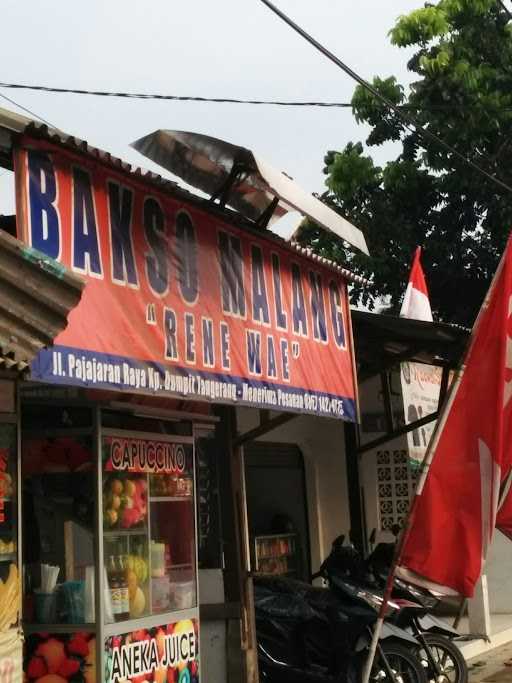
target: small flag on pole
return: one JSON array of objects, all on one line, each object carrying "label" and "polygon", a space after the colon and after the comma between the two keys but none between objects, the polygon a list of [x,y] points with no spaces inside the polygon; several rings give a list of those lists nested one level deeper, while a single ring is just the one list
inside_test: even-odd
[{"label": "small flag on pole", "polygon": [[421,247],[418,246],[415,252],[411,269],[407,288],[404,297],[400,313],[400,317],[410,318],[427,321],[433,321],[428,292],[424,275],[421,263]]},{"label": "small flag on pole", "polygon": [[[404,360],[401,364],[400,373],[405,424],[409,424],[435,411],[438,404],[442,379],[442,368]],[[416,247],[410,275],[401,310],[401,317],[417,319],[430,322],[433,320],[424,273],[421,264],[421,247]],[[435,427],[435,421],[433,421],[407,433],[408,454],[411,465],[418,466],[423,462],[428,444]]]}]

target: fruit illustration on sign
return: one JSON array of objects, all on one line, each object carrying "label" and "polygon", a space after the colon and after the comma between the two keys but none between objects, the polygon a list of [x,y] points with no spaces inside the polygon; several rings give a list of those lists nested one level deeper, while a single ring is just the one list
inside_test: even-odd
[{"label": "fruit illustration on sign", "polygon": [[127,480],[125,483],[125,492],[126,496],[131,497],[135,496],[136,487],[135,483],[131,480]]},{"label": "fruit illustration on sign", "polygon": [[65,683],[69,681],[75,683],[96,683],[95,666],[95,640],[93,634],[82,632],[72,634],[52,635],[45,633],[37,633],[28,635],[26,642],[25,683]]},{"label": "fruit illustration on sign", "polygon": [[0,472],[0,498],[12,496],[13,492],[12,478],[10,474],[6,472]]},{"label": "fruit illustration on sign", "polygon": [[48,673],[53,674],[57,673],[66,658],[65,648],[63,643],[55,638],[52,638],[38,646],[35,654],[43,659],[46,664]]},{"label": "fruit illustration on sign", "polygon": [[112,494],[110,501],[110,505],[113,510],[118,510],[121,506],[121,498],[120,496],[116,494]]},{"label": "fruit illustration on sign", "polygon": [[121,479],[118,475],[113,478],[106,480],[103,498],[105,526],[111,528],[119,526],[123,529],[128,529],[144,523],[147,513],[147,488],[145,479],[140,477]]},{"label": "fruit illustration on sign", "polygon": [[118,520],[118,514],[116,510],[114,509],[107,509],[105,512],[104,517],[106,522],[108,526],[115,526]]},{"label": "fruit illustration on sign", "polygon": [[[185,633],[194,632],[194,623],[190,620],[183,620],[178,622],[175,626],[174,630],[174,634],[177,635]],[[177,666],[178,670],[181,671],[187,668],[187,662],[180,661]]]}]

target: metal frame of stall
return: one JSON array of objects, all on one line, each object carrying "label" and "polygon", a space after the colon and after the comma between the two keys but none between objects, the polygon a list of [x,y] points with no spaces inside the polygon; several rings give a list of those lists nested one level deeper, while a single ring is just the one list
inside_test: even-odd
[{"label": "metal frame of stall", "polygon": [[[107,638],[146,628],[175,623],[181,620],[196,619],[200,623],[199,606],[197,524],[195,442],[197,429],[191,414],[171,411],[145,411],[143,405],[136,405],[137,418],[163,422],[178,422],[190,424],[191,436],[169,435],[151,431],[129,430],[122,428],[103,427],[101,419],[102,413],[133,415],[134,405],[123,411],[120,405],[105,404],[81,401],[23,399],[18,397],[18,414],[15,420],[9,416],[0,415],[0,422],[12,422],[18,425],[18,560],[23,572],[22,489],[23,470],[22,453],[22,442],[24,434],[35,436],[86,436],[92,439],[95,460],[94,475],[95,513],[93,530],[95,603],[94,607],[95,621],[91,623],[75,624],[40,624],[24,622],[21,609],[20,619],[25,635],[40,632],[49,632],[57,634],[84,632],[94,633],[96,640],[96,678],[99,683],[104,680],[105,664],[105,644]],[[191,444],[193,451],[194,531],[195,549],[194,558],[195,608],[165,612],[129,620],[105,623],[104,548],[104,534],[102,508],[102,486],[103,472],[102,443],[103,437],[115,435],[145,438],[156,438],[160,441]],[[42,403],[59,408],[79,407],[91,409],[92,427],[66,428],[51,428],[26,431],[21,421],[22,406],[24,402],[33,405]],[[199,423],[210,422],[211,418],[199,414],[193,417]],[[148,545],[149,576],[151,571],[151,554]],[[148,540],[150,533],[150,514],[148,510]],[[22,385],[18,385],[20,395]]]}]

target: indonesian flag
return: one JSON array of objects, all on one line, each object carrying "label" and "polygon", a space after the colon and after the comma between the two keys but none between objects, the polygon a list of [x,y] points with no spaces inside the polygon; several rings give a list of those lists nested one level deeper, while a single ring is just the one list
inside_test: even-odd
[{"label": "indonesian flag", "polygon": [[415,582],[430,586],[446,594],[459,594],[470,598],[481,572],[495,526],[512,538],[512,501],[509,494],[512,469],[512,238],[510,239],[474,327],[464,364],[451,388],[448,399],[430,444],[414,501],[408,527],[404,532],[397,573]]},{"label": "indonesian flag", "polygon": [[407,288],[404,297],[400,313],[400,317],[412,318],[431,322],[433,320],[426,283],[420,260],[421,256],[421,247],[418,246],[415,251]]}]

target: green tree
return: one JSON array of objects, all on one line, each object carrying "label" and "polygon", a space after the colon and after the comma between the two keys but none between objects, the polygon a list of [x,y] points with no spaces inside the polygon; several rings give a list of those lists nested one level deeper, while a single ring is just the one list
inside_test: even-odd
[{"label": "green tree", "polygon": [[[299,239],[326,257],[349,264],[353,270],[370,278],[374,284],[372,289],[354,288],[352,299],[371,305],[374,295],[390,295],[394,310],[398,307],[407,279],[412,254],[417,244],[424,248],[423,259],[434,313],[439,319],[471,325],[484,297],[512,225],[512,193],[503,190],[434,142],[425,143],[395,114],[359,85],[353,94],[352,105],[356,120],[372,127],[365,144],[370,148],[391,142],[399,145],[399,155],[382,167],[377,166],[360,143],[349,143],[341,152],[329,151],[324,159],[327,191],[322,198],[365,232],[372,258],[353,254],[341,243],[309,223],[303,224]],[[440,0],[399,18],[390,33],[391,42],[400,47],[412,46],[415,51],[407,66],[418,77],[407,91],[392,77],[374,79],[373,85],[379,92],[414,115],[421,124],[488,171],[512,186],[512,21],[503,4],[497,0]]]}]

